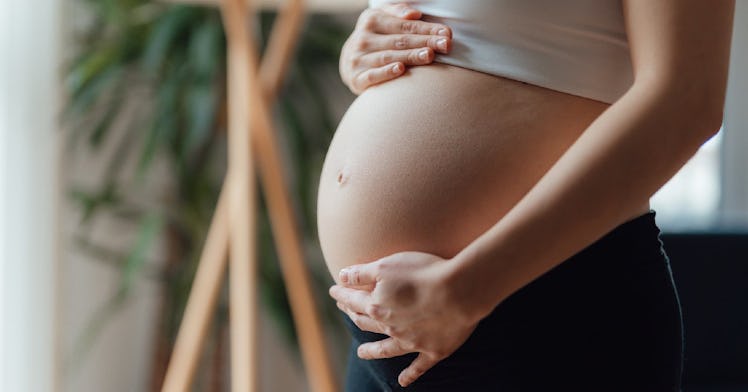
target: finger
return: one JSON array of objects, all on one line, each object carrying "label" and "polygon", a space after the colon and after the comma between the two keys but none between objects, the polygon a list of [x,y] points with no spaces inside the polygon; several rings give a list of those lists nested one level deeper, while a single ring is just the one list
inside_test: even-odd
[{"label": "finger", "polygon": [[363,314],[356,313],[346,308],[342,304],[338,302],[337,305],[339,309],[346,313],[346,314],[357,327],[363,331],[365,331],[377,333],[384,334],[384,329],[379,323],[367,316]]},{"label": "finger", "polygon": [[423,20],[414,20],[404,19],[381,12],[372,12],[367,17],[372,19],[365,20],[365,26],[369,31],[382,34],[411,34],[434,35],[439,35],[452,38],[452,30],[447,26],[442,24],[422,21]]},{"label": "finger", "polygon": [[398,378],[398,382],[403,388],[412,383],[420,377],[427,371],[435,365],[439,361],[429,358],[425,353],[420,353],[416,359],[405,369],[400,374]]},{"label": "finger", "polygon": [[333,285],[329,290],[330,295],[348,309],[354,312],[365,314],[367,307],[371,301],[369,292],[345,287],[338,285]]},{"label": "finger", "polygon": [[403,63],[407,65],[421,65],[430,64],[434,59],[434,52],[429,48],[418,48],[420,49],[397,50],[387,50],[366,54],[361,56],[358,61],[358,66],[365,68],[373,68],[388,65],[396,62]]},{"label": "finger", "polygon": [[[358,264],[343,268],[339,272],[339,279],[345,286],[370,284],[378,282],[380,266],[382,262],[378,260],[370,263]],[[388,67],[386,66],[362,72],[362,74]],[[403,72],[401,71],[394,70],[395,66],[390,66],[390,72]],[[399,63],[396,63],[398,69],[404,68],[403,64]],[[363,77],[368,82],[375,79],[369,77]],[[357,79],[361,76],[359,75]]]},{"label": "finger", "polygon": [[365,37],[365,52],[371,52],[396,49],[397,50],[428,47],[435,51],[443,53],[448,53],[452,45],[451,38],[437,35],[394,34],[371,34]]},{"label": "finger", "polygon": [[411,352],[402,348],[395,339],[390,337],[386,339],[374,342],[366,343],[358,346],[357,353],[358,356],[363,359],[377,359],[390,358],[406,354]]},{"label": "finger", "polygon": [[[359,94],[369,87],[396,78],[403,74],[405,67],[403,64],[398,62],[399,63],[390,64],[380,67],[368,69],[356,75],[351,82],[351,89],[354,93]],[[340,281],[347,286],[357,286],[353,283],[349,282],[344,282]]]},{"label": "finger", "polygon": [[381,10],[393,16],[408,19],[420,19],[422,15],[420,11],[411,7],[404,3],[394,3],[392,4],[388,4],[382,7],[381,6]]}]

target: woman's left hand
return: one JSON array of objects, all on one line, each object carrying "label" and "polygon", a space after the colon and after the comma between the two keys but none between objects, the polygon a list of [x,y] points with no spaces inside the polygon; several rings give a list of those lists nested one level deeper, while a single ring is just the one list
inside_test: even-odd
[{"label": "woman's left hand", "polygon": [[[418,356],[398,377],[399,384],[403,386],[410,384],[440,361],[456,351],[469,337],[482,317],[471,305],[471,301],[459,289],[465,285],[455,283],[454,261],[424,252],[408,251],[393,254],[370,263],[351,266],[340,271],[339,277],[342,284],[332,286],[328,293],[338,301],[338,307],[347,313],[354,323],[362,330],[390,335],[387,339],[358,346],[358,356],[364,359],[390,358],[413,352],[419,352]],[[369,291],[351,288],[357,286],[374,284],[373,290]]]}]

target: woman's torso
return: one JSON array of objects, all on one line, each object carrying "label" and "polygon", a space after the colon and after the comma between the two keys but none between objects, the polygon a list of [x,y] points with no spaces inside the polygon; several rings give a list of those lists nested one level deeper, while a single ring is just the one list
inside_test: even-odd
[{"label": "woman's torso", "polygon": [[[432,253],[447,258],[453,256],[500,219],[542,176],[597,116],[608,107],[607,103],[502,77],[442,63],[436,63],[426,66],[409,68],[403,76],[368,89],[355,100],[342,119],[330,145],[321,173],[318,196],[317,219],[320,244],[329,269],[335,279],[340,268],[353,264],[369,262],[396,252],[414,250]],[[648,204],[640,209],[646,213]]]}]

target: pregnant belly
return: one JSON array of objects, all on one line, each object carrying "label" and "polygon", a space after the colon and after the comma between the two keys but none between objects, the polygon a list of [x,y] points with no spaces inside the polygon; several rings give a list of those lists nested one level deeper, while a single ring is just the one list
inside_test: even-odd
[{"label": "pregnant belly", "polygon": [[542,176],[584,130],[608,105],[603,103],[504,78],[442,64],[413,68],[400,78],[368,89],[353,102],[344,116],[332,140],[321,172],[317,202],[317,222],[320,245],[329,270],[336,281],[339,269],[349,265],[370,262],[396,252],[413,250],[431,253],[447,258],[452,257],[501,218]]}]

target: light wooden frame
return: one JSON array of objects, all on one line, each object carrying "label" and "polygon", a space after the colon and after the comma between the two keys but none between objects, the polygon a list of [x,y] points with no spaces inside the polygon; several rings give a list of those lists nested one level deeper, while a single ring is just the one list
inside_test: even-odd
[{"label": "light wooden frame", "polygon": [[255,12],[248,0],[213,0],[221,9],[228,44],[229,168],[210,227],[162,388],[163,392],[182,392],[190,390],[199,355],[216,302],[229,255],[229,268],[231,352],[231,387],[233,392],[256,391],[258,387],[257,332],[258,321],[256,239],[256,191],[253,179],[255,168],[259,175],[267,203],[272,228],[310,387],[313,392],[334,392],[339,389],[332,369],[303,256],[303,252],[294,219],[291,200],[285,182],[270,109],[297,41],[304,14],[304,1],[288,0],[279,10],[262,63],[258,67],[258,57],[248,17]]}]

